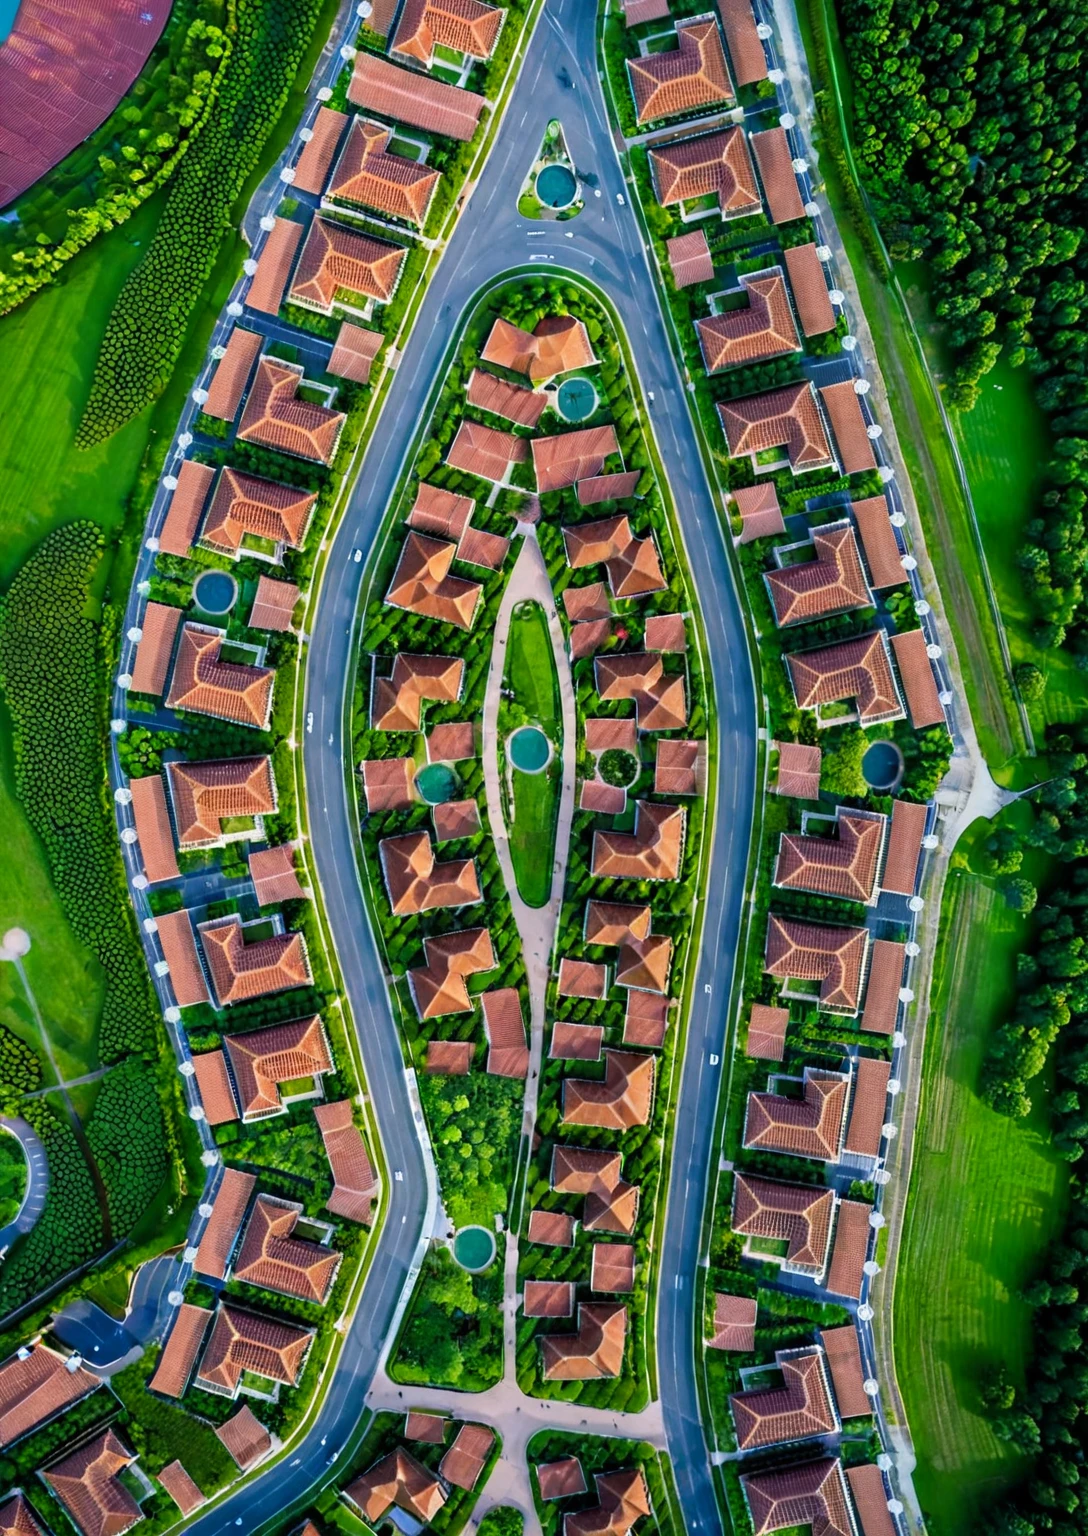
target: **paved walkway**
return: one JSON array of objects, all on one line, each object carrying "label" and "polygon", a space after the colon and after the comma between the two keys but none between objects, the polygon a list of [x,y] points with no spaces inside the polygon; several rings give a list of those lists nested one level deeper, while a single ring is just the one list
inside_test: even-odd
[{"label": "paved walkway", "polygon": [[16,1238],[31,1230],[44,1208],[49,1182],[48,1166],[43,1145],[31,1126],[23,1118],[3,1116],[0,1120],[0,1126],[20,1141],[27,1163],[28,1171],[26,1188],[20,1209],[10,1223],[0,1230],[0,1255],[4,1252]]}]

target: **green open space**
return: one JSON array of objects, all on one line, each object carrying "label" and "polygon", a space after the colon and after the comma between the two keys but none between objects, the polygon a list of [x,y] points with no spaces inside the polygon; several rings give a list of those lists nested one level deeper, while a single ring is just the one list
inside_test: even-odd
[{"label": "green open space", "polygon": [[[512,864],[519,893],[530,906],[544,906],[551,893],[557,818],[562,779],[561,759],[562,729],[557,671],[545,612],[538,603],[528,602],[519,605],[511,616],[503,683],[504,688],[513,694],[513,701],[504,701],[501,773],[509,773],[510,797],[508,829]],[[526,773],[506,763],[505,754],[509,733],[526,724],[536,725],[546,734],[554,749],[551,761],[544,772]]]}]

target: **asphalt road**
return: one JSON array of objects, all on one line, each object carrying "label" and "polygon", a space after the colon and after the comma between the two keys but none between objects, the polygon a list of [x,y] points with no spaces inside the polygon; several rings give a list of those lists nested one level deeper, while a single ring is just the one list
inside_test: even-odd
[{"label": "asphalt road", "polygon": [[[739,603],[642,241],[615,153],[596,70],[595,7],[582,0],[548,0],[491,156],[428,290],[329,556],[308,653],[305,703],[314,720],[303,747],[313,854],[355,1020],[387,1163],[404,1178],[390,1181],[386,1222],[363,1295],[315,1427],[294,1457],[193,1525],[200,1533],[257,1527],[317,1480],[356,1422],[419,1244],[426,1206],[425,1168],[413,1118],[400,1046],[353,861],[351,811],[343,778],[349,752],[344,693],[351,666],[355,615],[366,564],[353,562],[355,548],[369,554],[419,421],[419,415],[463,310],[482,286],[526,262],[583,275],[603,288],[623,319],[643,394],[655,394],[650,417],[682,528],[704,615],[719,718],[717,817],[689,1037],[676,1104],[668,1216],[658,1243],[661,1267],[657,1335],[659,1383],[680,1500],[690,1532],[721,1530],[698,1408],[695,1374],[693,1299],[721,1068],[710,1060],[724,1057],[726,1011],[738,935],[754,796],[755,702]],[[591,188],[584,213],[569,223],[530,223],[516,214],[518,192],[551,117],[559,117],[577,170]]]}]

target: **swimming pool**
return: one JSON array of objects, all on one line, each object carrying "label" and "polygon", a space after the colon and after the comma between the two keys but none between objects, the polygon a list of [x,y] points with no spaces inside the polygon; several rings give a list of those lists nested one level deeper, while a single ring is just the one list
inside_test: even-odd
[{"label": "swimming pool", "polygon": [[525,726],[516,730],[509,739],[507,748],[510,760],[514,767],[528,774],[539,774],[547,765],[551,756],[551,745],[546,735],[536,726]]},{"label": "swimming pool", "polygon": [[228,613],[236,601],[238,588],[235,579],[228,573],[218,570],[208,570],[201,574],[194,583],[193,596],[200,608],[206,613],[217,615]]},{"label": "swimming pool", "polygon": [[562,382],[557,390],[556,404],[561,415],[569,421],[577,422],[585,420],[595,412],[597,404],[597,395],[592,383],[584,377],[575,377]]},{"label": "swimming pool", "polygon": [[873,743],[867,750],[862,758],[861,767],[862,776],[870,787],[877,790],[889,790],[895,787],[901,777],[903,769],[903,760],[902,755],[895,743],[885,740],[880,740]]},{"label": "swimming pool", "polygon": [[460,1230],[453,1239],[453,1255],[459,1265],[469,1271],[475,1273],[486,1269],[494,1259],[496,1251],[495,1236],[485,1228],[478,1226],[470,1226]]},{"label": "swimming pool", "polygon": [[562,209],[569,207],[574,202],[577,191],[577,181],[571,170],[562,164],[552,164],[547,166],[538,173],[536,180],[536,194],[539,201],[549,208]]},{"label": "swimming pool", "polygon": [[444,763],[432,763],[421,769],[416,775],[415,781],[417,789],[424,800],[431,805],[444,803],[452,799],[457,789],[458,781],[455,771]]}]

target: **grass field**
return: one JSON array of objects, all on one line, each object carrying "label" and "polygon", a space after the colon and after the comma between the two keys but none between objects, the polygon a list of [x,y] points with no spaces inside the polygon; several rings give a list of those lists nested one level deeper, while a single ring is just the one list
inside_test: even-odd
[{"label": "grass field", "polygon": [[531,775],[511,768],[512,815],[507,829],[516,883],[523,900],[531,906],[545,906],[551,891],[557,815],[561,785],[561,761],[562,729],[557,674],[546,617],[539,603],[522,603],[511,616],[503,683],[529,721],[543,729],[553,747],[553,757],[546,771]]}]

